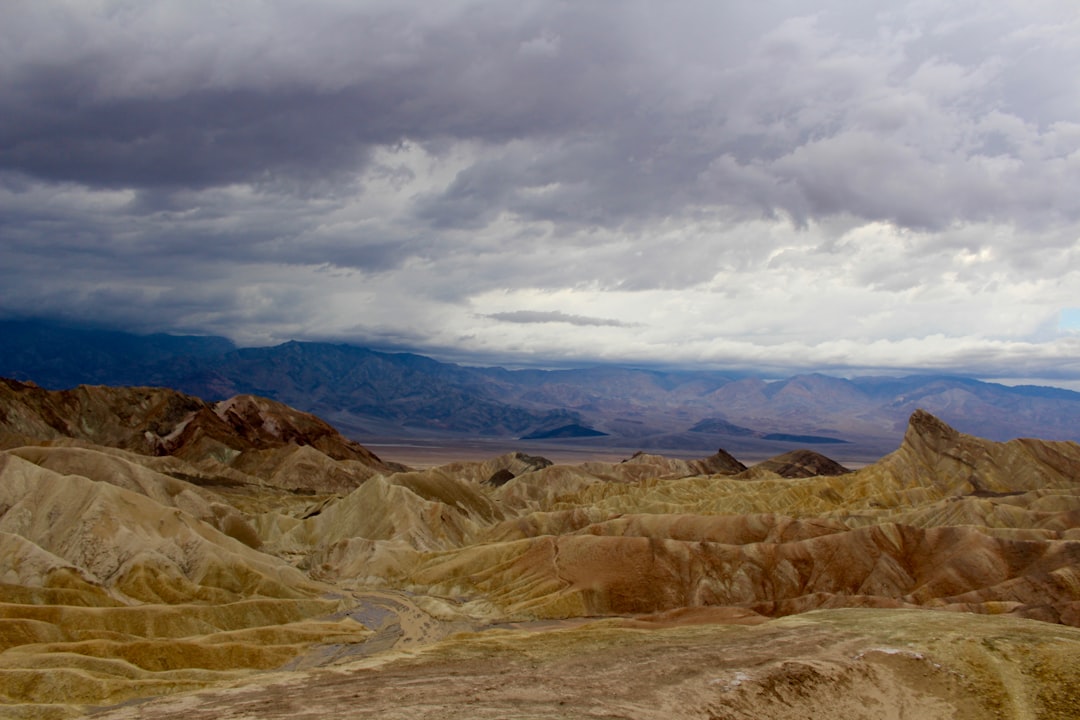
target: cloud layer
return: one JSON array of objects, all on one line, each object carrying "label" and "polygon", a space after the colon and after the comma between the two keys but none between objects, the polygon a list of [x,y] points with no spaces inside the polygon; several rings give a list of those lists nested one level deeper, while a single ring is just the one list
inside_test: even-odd
[{"label": "cloud layer", "polygon": [[932,369],[1013,378],[1080,380],[1080,338],[1060,313],[1080,305],[1080,92],[1080,21],[1066,2],[956,2],[941,8],[917,2],[720,3],[708,2],[309,2],[126,2],[45,0],[0,8],[0,310],[148,330],[219,332],[246,344],[324,338],[415,349],[465,361],[528,363],[615,361],[788,369]]}]

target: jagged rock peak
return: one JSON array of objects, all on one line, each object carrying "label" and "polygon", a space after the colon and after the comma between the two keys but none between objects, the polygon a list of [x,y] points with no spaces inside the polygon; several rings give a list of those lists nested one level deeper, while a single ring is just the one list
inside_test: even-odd
[{"label": "jagged rock peak", "polygon": [[495,469],[485,481],[486,483],[497,487],[520,475],[542,469],[553,465],[552,461],[541,456],[533,456],[519,451],[515,451],[494,459],[491,463]]},{"label": "jagged rock peak", "polygon": [[523,463],[533,469],[540,469],[551,466],[553,462],[545,457],[529,455],[520,451],[511,452],[511,459]]},{"label": "jagged rock peak", "polygon": [[734,474],[744,471],[747,467],[724,449],[720,447],[715,454],[698,461],[702,471],[715,474],[724,473]]},{"label": "jagged rock peak", "polygon": [[706,458],[694,460],[683,460],[640,451],[635,452],[631,457],[620,462],[618,466],[628,468],[650,468],[658,475],[673,477],[686,477],[694,475],[711,475],[715,474],[732,475],[745,471],[747,467],[721,448],[715,454]]},{"label": "jagged rock peak", "polygon": [[902,443],[896,454],[921,463],[935,465],[944,462],[957,462],[966,467],[974,468],[983,466],[988,460],[988,454],[1003,452],[1002,444],[962,433],[927,411],[918,408],[912,415]]},{"label": "jagged rock peak", "polygon": [[935,445],[954,442],[961,437],[961,433],[930,413],[920,408],[911,415],[905,437],[906,444],[918,439],[924,443]]}]

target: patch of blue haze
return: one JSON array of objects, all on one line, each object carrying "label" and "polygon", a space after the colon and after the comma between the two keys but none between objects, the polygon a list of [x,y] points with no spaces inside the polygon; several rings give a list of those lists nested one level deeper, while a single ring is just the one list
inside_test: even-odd
[{"label": "patch of blue haze", "polygon": [[1064,308],[1060,311],[1059,318],[1059,330],[1066,332],[1080,332],[1080,308]]}]

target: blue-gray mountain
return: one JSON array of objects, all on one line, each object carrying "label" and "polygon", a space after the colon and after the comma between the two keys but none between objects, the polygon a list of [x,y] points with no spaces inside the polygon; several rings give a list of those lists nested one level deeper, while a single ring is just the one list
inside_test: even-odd
[{"label": "blue-gray mountain", "polygon": [[670,371],[604,366],[572,370],[513,370],[459,366],[408,353],[386,353],[349,345],[291,342],[273,347],[237,349],[225,338],[134,335],[26,322],[0,322],[0,376],[31,380],[46,388],[61,389],[83,384],[168,386],[212,401],[243,393],[263,395],[323,417],[358,438],[475,435],[494,437],[560,437],[560,428],[575,427],[603,433],[571,440],[605,446],[692,450],[723,448],[745,452],[771,452],[801,444],[843,441],[846,454],[884,452],[895,446],[915,408],[924,408],[964,432],[998,440],[1024,436],[1080,441],[1080,393],[1048,387],[1008,387],[967,378],[934,376],[836,378],[814,373],[771,382],[744,374],[706,371]]}]

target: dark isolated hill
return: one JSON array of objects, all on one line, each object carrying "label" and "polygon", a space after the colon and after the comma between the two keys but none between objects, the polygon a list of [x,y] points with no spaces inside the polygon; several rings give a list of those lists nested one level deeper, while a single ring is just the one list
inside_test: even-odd
[{"label": "dark isolated hill", "polygon": [[463,434],[506,438],[543,437],[560,428],[583,427],[604,435],[560,437],[560,441],[594,446],[694,452],[723,446],[739,454],[767,457],[803,446],[813,439],[832,443],[830,453],[842,450],[847,459],[885,453],[902,438],[910,414],[920,406],[960,430],[999,441],[1021,436],[1080,441],[1080,393],[1053,388],[1008,387],[967,378],[937,376],[838,378],[812,373],[773,382],[737,373],[706,371],[667,371],[606,366],[566,370],[513,370],[459,366],[410,353],[386,353],[344,344],[290,342],[274,347],[236,349],[224,338],[144,336],[25,322],[0,322],[0,375],[33,381],[47,388],[62,389],[81,384],[164,386],[214,401],[241,394],[265,396],[323,417],[355,437],[459,437]]},{"label": "dark isolated hill", "polygon": [[574,438],[601,437],[608,434],[575,423],[548,430],[538,430],[522,437],[522,439],[551,439]]},{"label": "dark isolated hill", "polygon": [[688,430],[691,432],[737,436],[753,436],[756,434],[754,430],[734,424],[720,418],[706,418],[697,423]]}]

